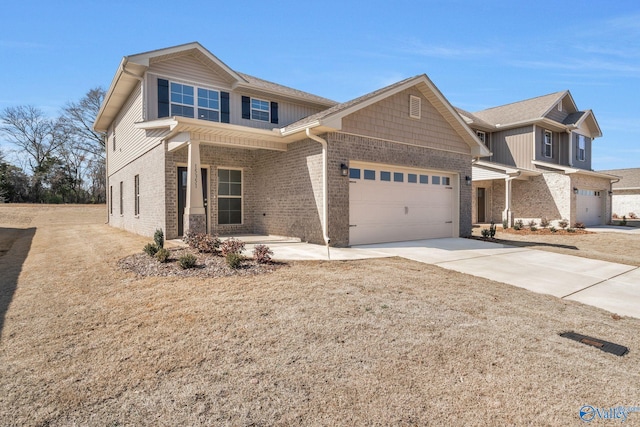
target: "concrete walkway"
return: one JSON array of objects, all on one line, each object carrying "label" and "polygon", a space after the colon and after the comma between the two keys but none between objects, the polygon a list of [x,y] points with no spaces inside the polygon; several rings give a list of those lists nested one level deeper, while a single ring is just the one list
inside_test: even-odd
[{"label": "concrete walkway", "polygon": [[[625,316],[640,318],[640,271],[638,267],[579,257],[470,239],[450,238],[356,246],[351,248],[329,248],[330,260],[350,260],[397,256],[520,287],[533,291],[588,304]],[[274,252],[274,259],[291,260],[328,260],[326,246],[303,243],[298,241],[265,237],[250,239],[239,237],[247,243],[248,252],[252,251],[254,244],[267,244]]]}]

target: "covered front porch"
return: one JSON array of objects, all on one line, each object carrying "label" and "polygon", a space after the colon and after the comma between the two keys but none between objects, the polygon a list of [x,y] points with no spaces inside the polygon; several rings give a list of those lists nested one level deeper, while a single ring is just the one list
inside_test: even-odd
[{"label": "covered front porch", "polygon": [[521,213],[514,211],[514,203],[513,199],[514,181],[527,181],[532,177],[538,176],[542,173],[536,171],[511,167],[490,162],[475,161],[472,168],[472,220],[473,224],[496,223],[505,223],[511,226],[517,217],[522,217]]},{"label": "covered front porch", "polygon": [[326,168],[326,148],[315,140],[317,136],[303,129],[296,134],[283,136],[279,131],[251,128],[179,117],[138,124],[146,130],[169,129],[168,135],[164,138],[166,179],[165,187],[166,209],[165,231],[168,238],[177,238],[188,231],[223,235],[248,233],[275,234],[300,237],[307,241],[323,242],[323,233],[326,192],[326,180],[322,179]]}]

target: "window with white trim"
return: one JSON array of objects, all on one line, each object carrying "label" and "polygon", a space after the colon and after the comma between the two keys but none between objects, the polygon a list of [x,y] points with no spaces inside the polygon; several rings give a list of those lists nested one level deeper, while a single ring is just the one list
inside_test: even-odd
[{"label": "window with white trim", "polygon": [[577,137],[577,159],[580,161],[585,161],[586,157],[586,137],[583,135],[578,134]]},{"label": "window with white trim", "polygon": [[218,169],[218,224],[224,225],[229,224],[242,224],[242,200],[243,196],[242,189],[242,171],[235,169]]},{"label": "window with white trim", "polygon": [[255,98],[251,98],[251,120],[267,121],[267,123],[270,119],[270,103],[267,101]]},{"label": "window with white trim", "polygon": [[111,216],[113,213],[113,186],[109,186],[109,212]]},{"label": "window with white trim", "polygon": [[553,156],[553,141],[552,132],[547,130],[544,131],[543,149],[543,153],[545,157],[550,158]]},{"label": "window with white trim", "polygon": [[170,115],[201,119],[211,121],[220,122],[220,91],[173,82],[170,82]]},{"label": "window with white trim", "polygon": [[478,138],[479,138],[482,143],[486,145],[486,133],[483,131],[476,131],[476,134]]}]

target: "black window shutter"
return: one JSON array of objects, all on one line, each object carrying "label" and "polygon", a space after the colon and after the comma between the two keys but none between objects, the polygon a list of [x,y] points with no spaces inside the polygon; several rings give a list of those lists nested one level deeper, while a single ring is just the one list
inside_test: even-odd
[{"label": "black window shutter", "polygon": [[169,96],[169,84],[168,80],[162,79],[158,79],[158,118],[165,117],[169,117],[170,113]]},{"label": "black window shutter", "polygon": [[220,92],[221,104],[221,122],[224,123],[230,123],[230,114],[229,93],[227,92]]},{"label": "black window shutter", "polygon": [[250,119],[251,117],[251,112],[250,97],[244,96],[242,96],[242,118],[245,119]]},{"label": "black window shutter", "polygon": [[274,124],[278,124],[278,103],[276,102],[271,102],[271,123]]}]

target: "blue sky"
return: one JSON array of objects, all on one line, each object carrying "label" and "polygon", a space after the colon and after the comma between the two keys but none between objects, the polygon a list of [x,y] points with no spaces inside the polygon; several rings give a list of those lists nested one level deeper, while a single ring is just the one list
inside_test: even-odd
[{"label": "blue sky", "polygon": [[605,135],[595,141],[593,167],[597,170],[640,166],[640,2],[635,0],[567,2],[542,0],[525,2],[503,1],[332,1],[177,1],[22,1],[3,4],[0,36],[0,110],[9,106],[33,104],[54,117],[66,102],[79,99],[93,86],[108,87],[122,56],[197,41],[233,69],[343,102],[409,76],[426,73],[454,106],[473,111],[568,89],[580,109],[592,109]]}]

